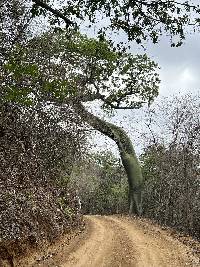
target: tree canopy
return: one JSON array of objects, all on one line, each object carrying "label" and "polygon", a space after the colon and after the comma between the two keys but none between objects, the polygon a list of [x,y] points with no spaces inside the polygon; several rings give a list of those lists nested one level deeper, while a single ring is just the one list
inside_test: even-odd
[{"label": "tree canopy", "polygon": [[[70,27],[79,26],[84,22],[89,28],[96,23],[98,30],[98,34],[113,33],[125,33],[127,36],[129,41],[135,41],[139,44],[145,40],[151,40],[156,44],[163,33],[170,36],[171,46],[180,46],[185,37],[185,28],[189,26],[195,27],[195,26],[199,25],[199,20],[200,6],[193,1],[155,0],[143,0],[123,1],[111,0],[113,1],[101,0],[68,1],[64,4],[63,1],[47,1],[33,0],[33,4],[31,12],[35,16],[48,13],[51,24],[60,24],[60,18],[65,22],[67,28]],[[101,23],[103,19],[105,22]]]},{"label": "tree canopy", "polygon": [[[68,102],[79,99],[83,102],[99,99],[103,102],[103,107],[111,109],[122,109],[137,108],[146,102],[151,103],[158,94],[159,79],[157,72],[157,65],[145,55],[134,55],[121,49],[105,34],[111,30],[120,33],[125,32],[129,39],[140,43],[150,38],[154,43],[158,41],[159,36],[164,33],[171,36],[171,44],[175,45],[172,37],[176,38],[176,46],[180,45],[185,36],[185,27],[191,26],[194,31],[199,22],[199,6],[194,4],[190,1],[133,1],[129,2],[111,1],[68,1],[66,5],[63,1],[11,1],[3,0],[2,9],[7,16],[1,16],[0,22],[3,30],[0,37],[3,45],[1,55],[1,73],[2,85],[1,100],[7,102],[11,101],[31,104],[35,101],[40,99],[64,101]],[[57,27],[63,18],[68,27],[66,31],[56,33],[51,29],[41,35],[29,34],[36,29],[30,27],[32,19],[41,15],[48,17],[53,25]],[[75,30],[75,24],[80,26],[82,22],[92,24],[97,23],[99,29],[98,38],[89,38]],[[108,18],[104,24],[99,22],[102,18]]]},{"label": "tree canopy", "polygon": [[158,93],[159,78],[156,72],[157,64],[149,59],[146,55],[138,55],[134,56],[127,52],[122,53],[115,51],[114,47],[105,40],[98,40],[84,36],[79,33],[74,33],[70,39],[66,39],[66,34],[57,34],[49,32],[42,36],[30,40],[26,45],[20,46],[16,46],[8,60],[2,65],[2,70],[4,82],[2,88],[2,100],[15,102],[22,101],[28,102],[29,101],[35,102],[46,99],[46,101],[56,101],[64,103],[71,103],[79,101],[83,102],[92,101],[98,99],[102,101],[103,107],[116,109],[137,108],[141,106],[144,102],[151,102]]}]

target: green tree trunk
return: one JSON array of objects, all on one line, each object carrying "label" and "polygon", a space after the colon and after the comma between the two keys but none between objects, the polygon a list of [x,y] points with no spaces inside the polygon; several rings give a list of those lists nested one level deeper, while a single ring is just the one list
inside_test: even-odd
[{"label": "green tree trunk", "polygon": [[126,132],[121,128],[113,124],[107,122],[94,115],[87,111],[81,103],[78,103],[75,107],[76,110],[83,119],[83,120],[89,124],[95,129],[99,131],[110,138],[115,141],[118,147],[123,165],[125,169],[127,175],[129,187],[129,214],[133,214],[142,215],[142,199],[143,183],[143,179],[141,170],[139,162],[136,155],[131,141]]}]

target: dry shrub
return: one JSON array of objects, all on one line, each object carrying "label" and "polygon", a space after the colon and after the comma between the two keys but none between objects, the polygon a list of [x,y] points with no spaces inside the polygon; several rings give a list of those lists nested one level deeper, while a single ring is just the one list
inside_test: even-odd
[{"label": "dry shrub", "polygon": [[[82,218],[79,212],[75,191],[67,189],[67,178],[70,174],[73,164],[80,154],[84,141],[84,137],[81,131],[81,127],[72,115],[70,110],[64,114],[60,111],[56,113],[54,108],[51,112],[48,108],[37,110],[21,108],[19,106],[7,105],[1,106],[0,121],[0,159],[1,163],[0,168],[0,259],[10,259],[26,252],[26,246],[39,246],[44,242],[52,242],[62,234],[71,229],[79,226],[82,222]],[[67,122],[64,127],[61,126],[62,122],[59,115]],[[57,182],[62,180],[62,184]]]}]

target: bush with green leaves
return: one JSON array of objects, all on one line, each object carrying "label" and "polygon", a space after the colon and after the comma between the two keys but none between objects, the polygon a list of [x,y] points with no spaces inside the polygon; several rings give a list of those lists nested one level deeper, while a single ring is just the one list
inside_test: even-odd
[{"label": "bush with green leaves", "polygon": [[77,188],[82,204],[83,212],[87,214],[102,214],[123,213],[128,211],[128,202],[127,200],[128,188],[126,180],[126,176],[122,166],[120,160],[115,157],[111,152],[105,151],[101,153],[95,153],[90,155],[82,162],[74,168],[71,179],[70,184]]}]

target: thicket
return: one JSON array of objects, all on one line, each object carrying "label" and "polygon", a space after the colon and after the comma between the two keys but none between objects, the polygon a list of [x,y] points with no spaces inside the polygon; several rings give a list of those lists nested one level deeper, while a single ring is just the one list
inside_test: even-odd
[{"label": "thicket", "polygon": [[200,204],[199,206],[200,197],[199,182],[200,184],[199,171],[197,168],[200,160],[196,161],[196,155],[192,153],[188,153],[186,148],[173,148],[173,152],[170,148],[167,148],[160,144],[149,146],[142,156],[143,172],[145,179],[144,203],[143,201],[144,209],[144,216],[154,219],[160,223],[177,229],[181,231],[197,237],[199,237],[200,231],[199,217],[200,213]]},{"label": "thicket", "polygon": [[[82,219],[80,214],[77,200],[75,190],[69,190],[64,182],[66,177],[71,171],[71,167],[78,158],[84,145],[84,136],[80,129],[80,124],[71,113],[69,109],[61,110],[57,110],[53,107],[34,108],[22,108],[16,105],[7,104],[1,106],[0,119],[0,228],[0,258],[5,259],[15,257],[19,254],[26,251],[26,247],[33,246],[40,244],[45,240],[51,242],[62,234],[77,226],[81,225]],[[63,119],[69,123],[62,126]]]},{"label": "thicket", "polygon": [[0,98],[0,265],[5,265],[7,260],[12,265],[15,258],[26,251],[30,246],[34,247],[53,240],[74,227],[78,227],[82,222],[75,191],[66,187],[65,177],[70,174],[74,162],[79,158],[86,143],[81,121],[68,105],[56,106],[38,93],[37,97],[30,93],[32,89],[37,90],[33,85],[33,80],[37,86],[40,82],[35,80],[35,67],[26,60],[20,64],[23,57],[21,53],[22,49],[32,37],[30,26],[31,16],[23,1],[2,1],[0,5],[0,40],[1,44],[0,55],[0,83],[1,87]]},{"label": "thicket", "polygon": [[141,158],[143,173],[145,180],[144,205],[144,215],[156,220],[163,224],[174,227],[197,237],[200,237],[200,224],[199,220],[200,212],[200,140],[199,96],[187,95],[183,97],[177,97],[159,104],[158,106],[152,109],[147,117],[148,121],[151,120],[149,136],[148,144]]}]

